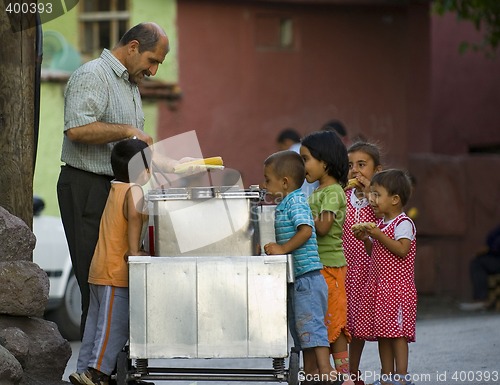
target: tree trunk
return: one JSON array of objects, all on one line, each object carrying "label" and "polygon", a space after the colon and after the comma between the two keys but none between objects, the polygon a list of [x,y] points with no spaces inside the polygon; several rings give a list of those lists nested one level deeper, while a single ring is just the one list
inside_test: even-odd
[{"label": "tree trunk", "polygon": [[[32,227],[33,199],[34,130],[34,106],[36,56],[35,45],[36,31],[33,14],[8,14],[5,10],[5,6],[10,2],[6,0],[0,0],[0,66],[0,205],[16,216],[25,221],[28,226]],[[25,1],[30,4],[37,1]]]}]

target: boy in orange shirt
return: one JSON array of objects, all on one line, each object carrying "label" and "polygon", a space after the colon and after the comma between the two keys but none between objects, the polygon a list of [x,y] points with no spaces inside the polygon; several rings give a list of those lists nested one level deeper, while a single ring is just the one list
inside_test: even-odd
[{"label": "boy in orange shirt", "polygon": [[[141,186],[149,180],[149,165],[151,161],[151,152],[146,143],[137,139],[127,139],[116,144],[112,150],[111,162],[115,178],[111,183],[111,188],[100,223],[99,236],[89,271],[90,301],[86,324],[77,364],[77,372],[70,375],[69,379],[73,385],[108,385],[110,376],[116,365],[118,355],[128,340],[129,321],[128,267],[127,262],[128,256],[147,255],[141,248],[141,233],[147,217],[143,212],[144,198]],[[136,154],[140,154],[140,170],[134,173],[128,163]],[[128,175],[133,173],[138,175]]]}]

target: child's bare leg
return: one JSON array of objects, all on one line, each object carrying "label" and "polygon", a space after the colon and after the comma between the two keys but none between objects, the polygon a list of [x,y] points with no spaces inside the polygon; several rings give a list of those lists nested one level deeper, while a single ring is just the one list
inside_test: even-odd
[{"label": "child's bare leg", "polygon": [[365,343],[365,340],[356,338],[353,337],[349,346],[349,361],[350,369],[351,373],[358,374],[361,358]]},{"label": "child's bare leg", "polygon": [[381,373],[387,375],[394,373],[394,353],[393,348],[392,339],[386,338],[378,338],[378,345],[379,355],[381,363]]},{"label": "child's bare leg", "polygon": [[309,348],[303,350],[303,355],[304,371],[306,374],[315,375],[319,374],[319,370],[316,357],[315,348]]},{"label": "child's bare leg", "polygon": [[347,351],[347,345],[348,347],[347,338],[344,333],[345,332],[341,332],[339,336],[330,346],[333,353],[344,352],[342,351]]},{"label": "child's bare leg", "polygon": [[402,375],[407,374],[408,366],[408,355],[409,357],[408,348],[408,343],[406,337],[400,338],[394,338],[392,342],[395,361],[395,373]]},{"label": "child's bare leg", "polygon": [[330,347],[317,347],[314,349],[316,357],[316,360],[319,372],[322,381],[335,380],[335,376],[336,372],[334,368],[331,366],[330,357]]},{"label": "child's bare leg", "polygon": [[340,373],[348,375],[350,372],[350,365],[348,351],[348,345],[347,338],[343,331],[342,331],[337,339],[330,345],[335,365],[335,369]]}]

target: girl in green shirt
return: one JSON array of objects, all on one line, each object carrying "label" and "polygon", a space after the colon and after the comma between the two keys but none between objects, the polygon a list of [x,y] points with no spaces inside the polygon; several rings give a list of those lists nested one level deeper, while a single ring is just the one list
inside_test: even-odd
[{"label": "girl in green shirt", "polygon": [[343,188],[347,183],[348,167],[348,159],[346,147],[336,133],[331,131],[319,131],[311,134],[304,138],[301,144],[300,153],[305,162],[306,174],[306,180],[310,183],[318,181],[319,187],[309,196],[308,201],[314,217],[320,259],[323,265],[322,273],[328,285],[328,309],[325,321],[327,325],[331,351],[337,371],[349,376],[348,343],[351,337],[347,327],[347,301],[345,287],[345,278],[347,270],[347,265],[342,246],[342,228],[345,217],[346,205],[346,197]]}]

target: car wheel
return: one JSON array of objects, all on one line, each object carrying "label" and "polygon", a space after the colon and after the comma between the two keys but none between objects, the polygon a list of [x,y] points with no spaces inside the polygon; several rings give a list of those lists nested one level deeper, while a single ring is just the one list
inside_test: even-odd
[{"label": "car wheel", "polygon": [[66,287],[64,298],[60,306],[56,309],[52,310],[45,315],[45,318],[56,323],[61,334],[64,338],[70,341],[80,340],[81,305],[81,296],[79,287],[75,275],[71,274]]}]

